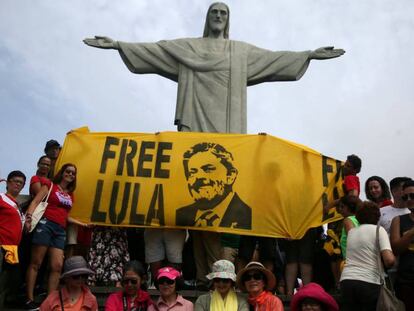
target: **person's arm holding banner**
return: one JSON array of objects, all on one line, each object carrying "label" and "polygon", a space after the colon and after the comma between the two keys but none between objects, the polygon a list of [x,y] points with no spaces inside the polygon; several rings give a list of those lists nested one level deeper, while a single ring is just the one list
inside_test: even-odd
[{"label": "person's arm holding banner", "polygon": [[67,220],[68,222],[79,226],[86,227],[90,227],[93,225],[85,223],[77,220],[76,219],[69,216]]}]

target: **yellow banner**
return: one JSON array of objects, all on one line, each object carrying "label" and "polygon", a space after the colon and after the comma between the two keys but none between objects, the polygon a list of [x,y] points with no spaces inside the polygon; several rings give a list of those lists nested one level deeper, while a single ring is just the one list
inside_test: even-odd
[{"label": "yellow banner", "polygon": [[75,203],[70,215],[81,221],[101,225],[176,228],[183,228],[262,236],[301,238],[308,229],[341,218],[333,210],[327,214],[323,214],[323,204],[342,195],[341,162],[323,155],[304,146],[268,135],[259,135],[165,132],[155,134],[133,133],[93,133],[84,127],[68,133],[57,164],[58,168],[69,161],[77,166],[77,187],[75,193]]}]

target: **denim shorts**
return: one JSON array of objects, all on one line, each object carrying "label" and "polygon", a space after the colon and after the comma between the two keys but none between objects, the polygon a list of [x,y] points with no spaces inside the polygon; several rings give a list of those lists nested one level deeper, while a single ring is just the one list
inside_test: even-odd
[{"label": "denim shorts", "polygon": [[33,245],[41,245],[55,248],[64,250],[65,247],[66,233],[65,229],[60,225],[45,218],[42,218],[37,225],[34,231],[32,241]]}]

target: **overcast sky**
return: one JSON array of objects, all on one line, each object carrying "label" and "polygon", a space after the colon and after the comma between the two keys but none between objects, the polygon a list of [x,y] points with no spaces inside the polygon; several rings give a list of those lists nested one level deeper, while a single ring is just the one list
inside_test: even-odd
[{"label": "overcast sky", "polygon": [[[414,176],[410,160],[413,156],[414,90],[414,0],[387,1],[381,0],[343,1],[315,0],[241,1],[226,1],[230,8],[230,38],[247,42],[271,50],[308,50],[331,45],[346,49],[344,57],[327,61],[313,61],[303,78],[297,82],[266,83],[248,88],[248,134],[264,132],[306,145],[328,156],[344,160],[348,154],[355,153],[363,159],[362,182],[372,175],[380,175],[388,181],[395,176]],[[95,49],[83,44],[82,39],[96,35],[106,35],[116,40],[134,42],[146,42],[186,37],[201,37],[206,11],[211,1],[142,0],[106,1],[102,0],[42,1],[0,0],[0,78],[1,132],[0,176],[5,177],[10,170],[20,169],[30,177],[35,173],[37,159],[42,153],[46,141],[53,138],[63,143],[66,131],[87,125],[91,131],[152,132],[176,130],[173,124],[177,85],[173,82],[155,75],[134,75],[128,71],[116,51]]]}]

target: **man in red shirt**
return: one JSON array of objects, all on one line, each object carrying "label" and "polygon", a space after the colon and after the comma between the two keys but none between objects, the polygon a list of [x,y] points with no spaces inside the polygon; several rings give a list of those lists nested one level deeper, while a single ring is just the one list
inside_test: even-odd
[{"label": "man in red shirt", "polygon": [[17,248],[20,242],[22,235],[24,217],[20,209],[16,200],[18,195],[25,185],[26,177],[21,171],[12,171],[7,178],[7,184],[6,188],[7,192],[0,194],[0,310],[3,310],[4,299],[5,299],[8,289],[10,289],[10,280],[15,272],[18,260]]},{"label": "man in red shirt", "polygon": [[359,178],[357,175],[361,169],[361,159],[357,156],[353,154],[348,156],[346,161],[343,167],[343,173],[344,179],[343,184],[344,196],[354,196],[359,197],[360,191],[360,183]]},{"label": "man in red shirt", "polygon": [[357,156],[353,154],[348,156],[346,161],[343,167],[343,173],[344,179],[343,184],[344,196],[354,196],[359,197],[360,191],[360,183],[359,178],[357,175],[361,169],[361,159]]},{"label": "man in red shirt", "polygon": [[[343,182],[342,186],[343,188],[344,196],[357,198],[355,199],[359,202],[360,187],[360,183],[359,178],[357,175],[360,171],[362,162],[360,158],[353,154],[348,156],[347,155],[347,159],[342,168],[343,178]],[[339,284],[340,272],[341,258],[334,254],[331,254],[331,268],[336,284]],[[331,233],[339,237],[341,232],[337,230],[341,226],[338,226],[338,221],[328,224],[328,229],[331,229]],[[324,206],[324,213],[328,213],[330,209],[338,206],[340,199],[337,199],[330,202]]]},{"label": "man in red shirt", "polygon": [[[342,168],[343,178],[343,185],[342,183],[343,188],[344,196],[353,196],[359,198],[360,190],[360,183],[359,178],[357,175],[360,171],[362,162],[360,158],[356,155],[352,154],[352,155],[347,156],[347,159]],[[326,213],[332,208],[337,206],[339,202],[339,199],[327,203],[324,207],[324,210]]]}]

